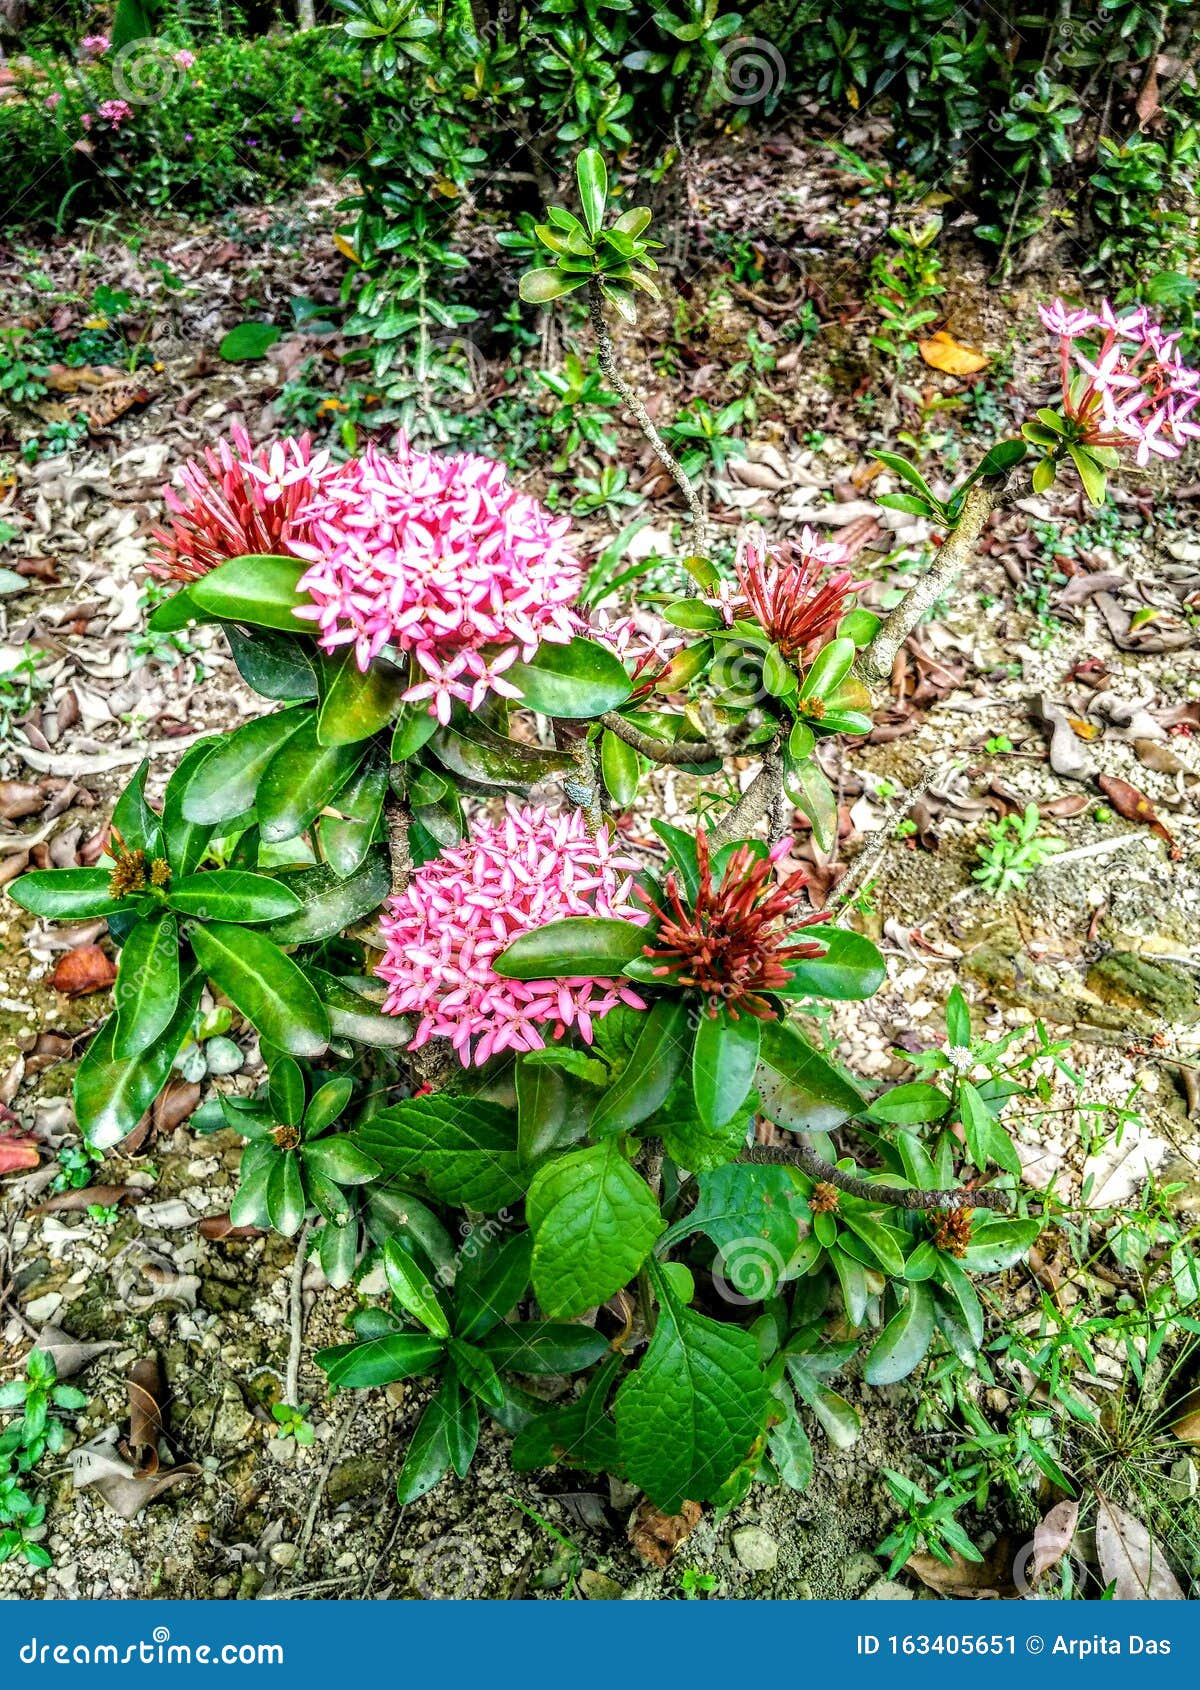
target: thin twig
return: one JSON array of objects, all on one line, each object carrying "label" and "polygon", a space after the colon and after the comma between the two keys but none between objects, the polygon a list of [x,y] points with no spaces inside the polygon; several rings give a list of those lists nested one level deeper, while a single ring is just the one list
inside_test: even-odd
[{"label": "thin twig", "polygon": [[716,760],[739,753],[765,720],[758,710],[751,710],[743,720],[720,738],[666,742],[644,733],[617,713],[609,711],[599,719],[603,726],[639,753],[660,764],[679,766]]},{"label": "thin twig", "polygon": [[738,1157],[739,1162],[796,1166],[815,1180],[832,1185],[847,1194],[871,1203],[882,1203],[915,1210],[983,1208],[1007,1212],[1012,1208],[1008,1193],[990,1188],[974,1189],[970,1188],[929,1190],[893,1186],[849,1174],[824,1159],[802,1142],[786,1146],[747,1146]]},{"label": "thin twig", "polygon": [[332,1440],[298,1540],[298,1560],[302,1563],[315,1527],[316,1518],[333,1468],[344,1447],[350,1430],[364,1399],[358,1394],[352,1400]]},{"label": "thin twig", "polygon": [[676,483],[686,500],[693,529],[694,550],[701,555],[705,554],[706,526],[702,503],[695,486],[679,461],[669,449],[642,402],[619,369],[613,342],[604,317],[602,297],[598,283],[593,280],[587,285],[590,321],[596,337],[598,358],[602,372],[629,409],[656,455]]},{"label": "thin twig", "polygon": [[852,903],[857,894],[873,874],[894,838],[896,826],[931,788],[939,788],[963,765],[956,761],[931,772],[928,776],[902,792],[889,805],[879,826],[867,834],[862,848],[846,872],[833,888],[841,905],[833,919],[835,925],[842,925],[852,912]]},{"label": "thin twig", "polygon": [[300,1358],[303,1333],[303,1282],[311,1224],[306,1220],[298,1236],[290,1280],[289,1307],[290,1341],[285,1383],[285,1403],[294,1408],[300,1408],[298,1395]]}]

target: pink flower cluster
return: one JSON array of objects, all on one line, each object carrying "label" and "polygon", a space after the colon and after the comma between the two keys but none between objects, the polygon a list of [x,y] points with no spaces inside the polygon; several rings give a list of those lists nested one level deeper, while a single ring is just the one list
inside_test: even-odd
[{"label": "pink flower cluster", "polygon": [[310,530],[303,514],[330,473],[328,452],[313,453],[308,435],[255,450],[242,426],[233,426],[230,443],[222,441],[216,450],[206,450],[203,463],[189,459],[182,472],[184,498],[168,487],[163,496],[172,514],[170,532],[155,528],[150,573],[161,579],[195,580],[227,560],[243,556],[290,554]]},{"label": "pink flower cluster", "polygon": [[182,69],[190,69],[196,62],[196,54],[188,49],[179,49],[172,55],[174,63]]},{"label": "pink flower cluster", "polygon": [[496,976],[491,961],[520,933],[565,917],[598,915],[646,925],[648,914],[631,902],[633,862],[617,855],[606,831],[590,837],[581,811],[552,816],[544,808],[524,809],[510,802],[500,823],[477,816],[467,842],[420,866],[381,920],[387,951],[376,972],[388,985],[384,1011],[421,1016],[409,1048],[416,1049],[433,1037],[449,1037],[462,1065],[481,1065],[498,1052],[538,1050],[545,1042],[540,1029],[549,1026],[554,1039],[574,1025],[586,1043],[592,1043],[592,1022],[622,1002],[641,1009],[645,1003],[625,981],[585,977],[525,983]]},{"label": "pink flower cluster", "polygon": [[488,690],[513,698],[521,693],[503,674],[518,657],[528,662],[540,642],[567,643],[582,623],[572,608],[583,582],[580,564],[568,547],[569,518],[555,518],[535,499],[510,487],[503,466],[478,456],[433,456],[414,452],[402,438],[393,456],[371,447],[327,478],[305,516],[310,531],[290,548],[312,564],[300,584],[314,602],[296,613],[317,623],[319,643],[327,652],[352,643],[362,670],[388,645],[413,656],[428,677],[405,692],[409,701],[427,700],[440,721],[448,722],[454,699],[476,708]]},{"label": "pink flower cluster", "polygon": [[1200,438],[1200,420],[1192,416],[1200,400],[1200,373],[1183,364],[1178,333],[1165,333],[1142,306],[1120,314],[1105,300],[1097,314],[1085,309],[1071,309],[1057,298],[1038,310],[1044,326],[1059,338],[1063,412],[1080,427],[1082,444],[1122,449],[1134,446],[1137,465],[1145,467],[1152,455],[1176,458],[1188,440]]},{"label": "pink flower cluster", "polygon": [[111,45],[110,38],[104,34],[88,35],[82,39],[80,45],[83,52],[90,58],[98,58],[107,53]]},{"label": "pink flower cluster", "polygon": [[[100,119],[110,124],[118,131],[122,123],[132,118],[134,114],[132,106],[124,99],[110,99],[99,102],[97,113]],[[94,120],[92,112],[85,111],[80,118],[84,130],[91,130]]]}]

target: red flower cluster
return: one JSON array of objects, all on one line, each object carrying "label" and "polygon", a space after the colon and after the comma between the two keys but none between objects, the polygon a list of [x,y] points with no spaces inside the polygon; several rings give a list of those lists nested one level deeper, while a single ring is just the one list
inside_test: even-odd
[{"label": "red flower cluster", "polygon": [[803,868],[779,880],[775,865],[791,843],[785,840],[761,857],[749,843],[739,846],[730,857],[719,883],[714,884],[709,846],[702,830],[696,839],[700,885],[694,898],[685,903],[674,870],[664,880],[666,910],[641,893],[659,924],[654,944],[645,946],[645,957],[660,964],[653,972],[705,995],[711,1016],[724,1004],[736,1020],[741,1011],[761,1019],[775,1019],[776,1012],[763,994],[784,989],[790,979],[787,962],[824,955],[823,945],[809,941],[787,943],[792,932],[827,920],[826,913],[798,914],[808,877]]},{"label": "red flower cluster", "polygon": [[821,543],[807,526],[796,544],[784,542],[771,554],[748,542],[734,563],[740,595],[722,595],[720,605],[729,620],[754,619],[788,661],[802,665],[831,637],[847,609],[848,598],[866,583],[855,581],[850,571],[842,568],[822,581],[825,570],[848,561],[851,553],[839,543]]}]

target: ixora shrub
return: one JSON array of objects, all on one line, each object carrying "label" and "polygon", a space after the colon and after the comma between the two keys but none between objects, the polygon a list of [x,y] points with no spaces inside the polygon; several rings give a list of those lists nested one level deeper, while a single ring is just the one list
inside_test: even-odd
[{"label": "ixora shrub", "polygon": [[[810,908],[803,874],[784,866],[794,806],[830,844],[837,806],[816,754],[821,738],[867,731],[873,678],[968,557],[990,511],[1022,490],[1018,469],[1033,447],[1039,487],[1072,465],[1095,500],[1122,452],[1176,451],[1190,435],[1199,379],[1144,314],[1072,311],[1056,301],[1043,315],[1062,346],[1062,393],[943,499],[903,457],[880,455],[907,490],[887,497],[945,530],[935,565],[883,624],[859,607],[846,552],[806,531],[790,546],[747,543],[727,574],[698,545],[686,561],[690,590],[611,628],[592,616],[570,531],[486,460],[374,449],[338,465],[300,439],[257,450],[240,434],[188,468],[156,546],[155,571],[181,584],[150,618],[156,630],[213,622],[268,712],[191,748],[168,781],[161,814],[146,803],[144,764],[117,803],[102,865],[22,876],[11,896],[39,917],[106,919],[121,953],[113,1010],[77,1070],[79,1130],[98,1151],[132,1132],[192,1035],[206,983],[258,1032],[269,1076],[255,1095],[222,1098],[226,1121],[247,1140],[231,1219],[299,1236],[338,1286],[383,1263],[388,1306],[362,1299],[349,1340],[316,1356],[334,1388],[366,1388],[412,1377],[436,1382],[397,1480],[404,1501],[471,1467],[483,1409],[509,1431],[518,1468],[564,1463],[624,1475],[670,1513],[687,1501],[734,1502],[757,1477],[803,1487],[812,1469],[811,1424],[841,1445],[856,1436],[856,1414],[828,1379],[857,1356],[868,1384],[901,1380],[937,1345],[971,1365],[985,1334],[972,1274],[1011,1266],[1036,1238],[1003,1109],[1029,1092],[1030,1060],[973,1039],[965,1000],[951,993],[945,1046],[916,1058],[917,1079],[872,1096],[832,1058],[820,1036],[821,1004],[868,999],[885,975],[871,941]],[[625,394],[603,311],[625,295],[643,219],[607,223],[607,185],[595,156],[583,158],[584,224],[562,213],[537,232],[552,259],[529,290],[542,300],[584,285],[608,369]],[[697,828],[657,821],[636,850],[620,822],[656,763],[698,774],[717,797]],[[750,785],[719,802],[725,761],[735,753],[760,760]],[[845,1128],[869,1169],[833,1144]],[[689,479],[650,431],[686,495]]]}]

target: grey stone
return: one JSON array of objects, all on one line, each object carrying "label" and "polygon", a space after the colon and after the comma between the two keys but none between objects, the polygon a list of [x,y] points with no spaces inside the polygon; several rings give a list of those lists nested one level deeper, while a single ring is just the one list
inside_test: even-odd
[{"label": "grey stone", "polygon": [[778,1561],[778,1544],[761,1526],[746,1525],[733,1532],[732,1544],[736,1557],[743,1567],[752,1572],[766,1572],[774,1569]]},{"label": "grey stone", "polygon": [[863,1593],[862,1600],[913,1600],[913,1592],[896,1582],[888,1579],[879,1579]]}]

